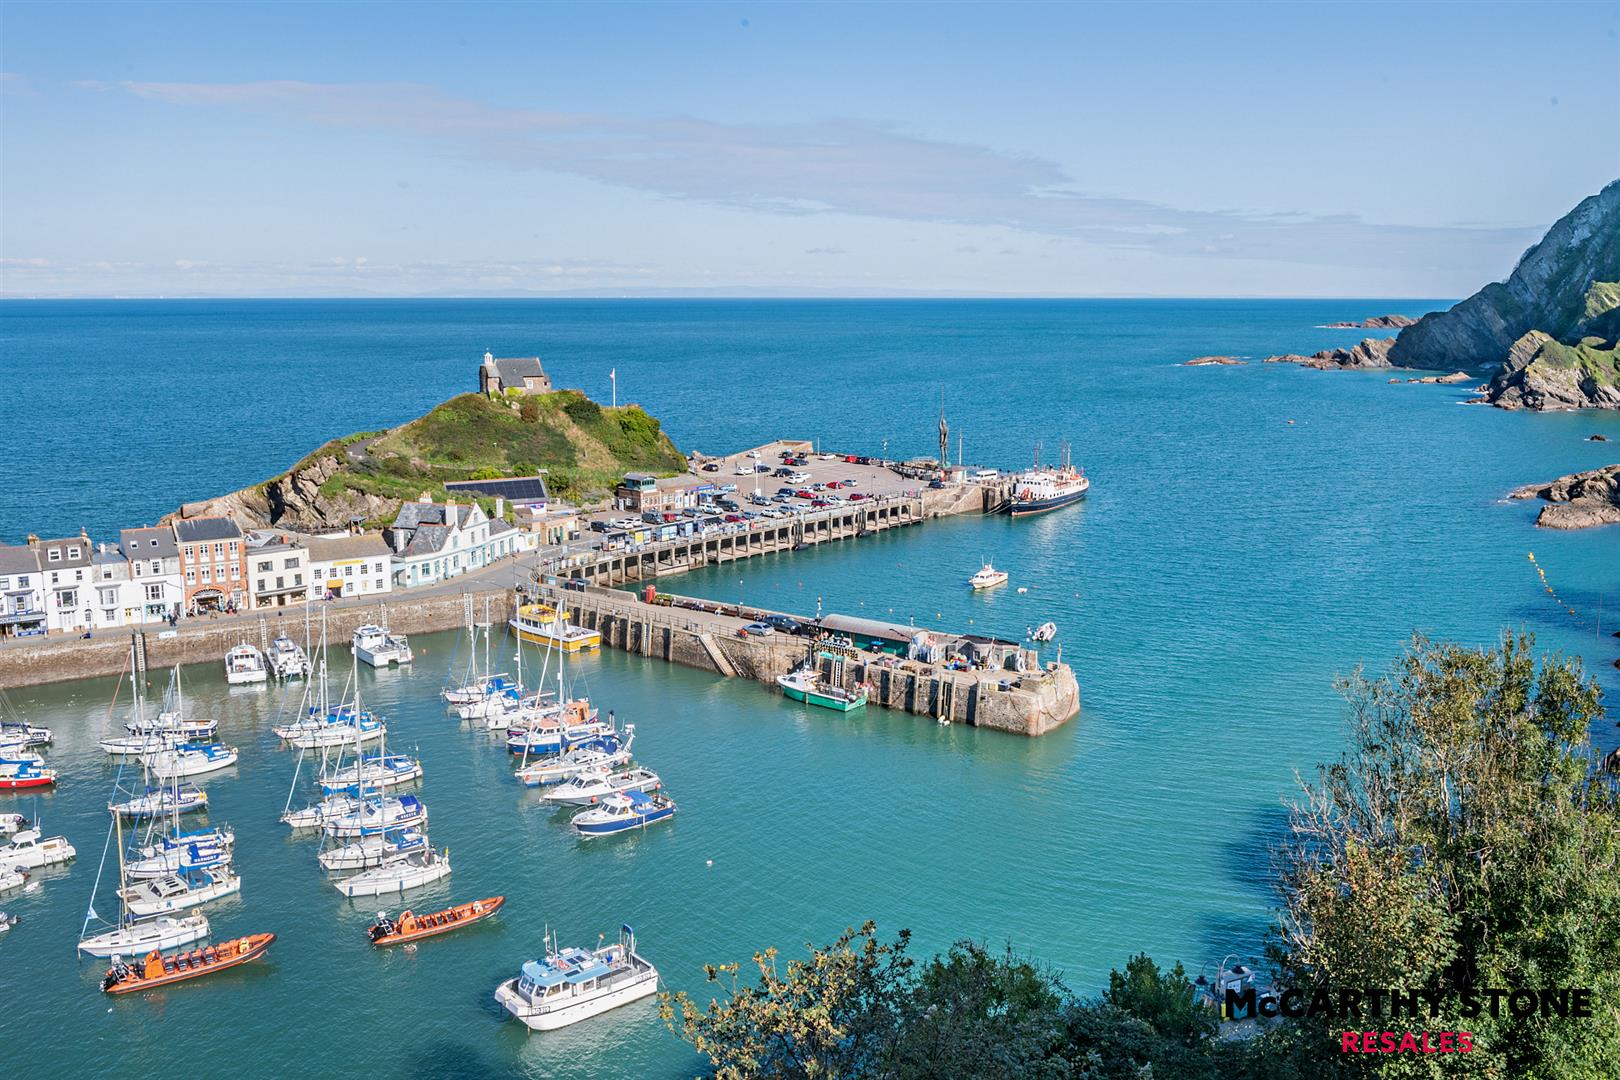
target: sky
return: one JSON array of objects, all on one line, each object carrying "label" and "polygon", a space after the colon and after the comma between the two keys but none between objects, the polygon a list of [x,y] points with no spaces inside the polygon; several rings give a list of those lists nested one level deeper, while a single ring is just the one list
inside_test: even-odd
[{"label": "sky", "polygon": [[1547,226],[1620,172],[1620,2],[1493,4],[517,4],[0,3],[0,296],[992,295],[1461,297],[1504,275]]}]

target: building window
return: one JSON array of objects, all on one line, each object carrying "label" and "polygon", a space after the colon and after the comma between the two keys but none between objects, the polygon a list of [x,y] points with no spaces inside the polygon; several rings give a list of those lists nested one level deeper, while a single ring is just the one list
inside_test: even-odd
[{"label": "building window", "polygon": [[75,560],[79,558],[79,548],[76,546],[70,546],[67,550],[67,558],[71,560]]},{"label": "building window", "polygon": [[241,569],[239,564],[233,563],[230,567],[230,576],[233,581],[241,577],[240,569]]},{"label": "building window", "polygon": [[149,601],[161,601],[163,598],[163,586],[160,584],[153,584],[146,587],[146,596]]},{"label": "building window", "polygon": [[196,573],[194,569],[188,568],[185,573],[185,579],[188,584],[196,582]]},{"label": "building window", "polygon": [[52,562],[61,562],[61,551],[57,548],[50,548],[47,553],[47,561]]},{"label": "building window", "polygon": [[257,566],[257,572],[266,573],[271,571],[273,567],[271,561],[260,561]]},{"label": "building window", "polygon": [[257,590],[259,593],[263,593],[267,591],[266,579],[260,578],[258,581]]},{"label": "building window", "polygon": [[213,544],[213,554],[217,557],[222,555],[224,551],[224,544],[217,542]]},{"label": "building window", "polygon": [[58,597],[59,607],[66,608],[75,607],[77,603],[77,595],[75,590],[68,590],[60,593]]},{"label": "building window", "polygon": [[10,579],[6,577],[0,577],[0,590],[5,590],[10,588]]},{"label": "building window", "polygon": [[353,578],[354,569],[353,565],[348,565],[344,567],[344,577],[349,578]]},{"label": "building window", "polygon": [[18,578],[18,589],[25,589],[29,588],[29,577],[26,575],[20,575]]},{"label": "building window", "polygon": [[230,553],[234,556],[237,552],[237,542],[231,541],[228,545]]},{"label": "building window", "polygon": [[276,586],[278,590],[285,587],[285,580],[283,576],[276,576]]},{"label": "building window", "polygon": [[296,573],[293,578],[294,587],[302,585],[302,573]]},{"label": "building window", "polygon": [[383,565],[379,560],[374,566],[375,573],[379,574],[379,575],[383,573]]},{"label": "building window", "polygon": [[117,622],[116,613],[116,609],[103,609],[103,615],[104,621],[108,623],[113,623]]},{"label": "building window", "polygon": [[293,569],[300,566],[300,558],[295,556],[287,559],[285,563],[285,569]]}]

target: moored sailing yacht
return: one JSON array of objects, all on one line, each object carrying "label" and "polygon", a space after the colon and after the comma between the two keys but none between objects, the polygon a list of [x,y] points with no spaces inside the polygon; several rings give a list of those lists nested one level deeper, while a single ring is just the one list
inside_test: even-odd
[{"label": "moored sailing yacht", "polygon": [[423,771],[420,761],[407,755],[383,754],[359,758],[350,764],[336,769],[319,781],[323,793],[332,794],[348,789],[385,790],[421,779]]},{"label": "moored sailing yacht", "polygon": [[495,992],[495,1001],[532,1030],[556,1030],[656,993],[659,978],[656,969],[636,952],[634,931],[623,925],[618,943],[592,950],[570,947],[558,951],[548,932],[544,957],[524,964],[518,977],[503,982]]},{"label": "moored sailing yacht", "polygon": [[323,851],[318,856],[319,864],[328,871],[357,870],[379,866],[427,846],[427,837],[414,827],[388,828],[377,834],[364,836],[348,844]]},{"label": "moored sailing yacht", "polygon": [[215,743],[205,745],[186,743],[169,749],[160,750],[143,756],[141,760],[158,779],[167,781],[179,778],[206,774],[228,768],[239,760],[237,748]]},{"label": "moored sailing yacht", "polygon": [[558,755],[545,757],[528,763],[514,774],[519,781],[530,787],[562,782],[574,776],[593,771],[610,770],[630,762],[635,724],[626,724],[624,728],[625,735],[622,741],[616,733],[604,733]]},{"label": "moored sailing yacht", "polygon": [[169,914],[216,900],[241,891],[241,880],[224,861],[217,866],[184,870],[163,877],[143,880],[120,889],[119,894],[131,918],[138,920]]},{"label": "moored sailing yacht", "polygon": [[427,846],[418,849],[351,876],[333,881],[334,886],[345,896],[351,898],[401,892],[440,880],[450,874],[451,868],[447,853],[440,853]]}]

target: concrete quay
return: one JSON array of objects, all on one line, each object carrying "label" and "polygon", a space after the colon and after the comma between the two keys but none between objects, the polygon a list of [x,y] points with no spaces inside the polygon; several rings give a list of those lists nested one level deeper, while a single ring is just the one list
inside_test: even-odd
[{"label": "concrete quay", "polygon": [[[869,686],[869,704],[948,721],[1030,736],[1044,735],[1079,714],[1080,690],[1072,669],[1060,662],[1037,667],[1032,658],[1027,672],[954,670],[869,650],[839,647],[842,663],[823,657],[818,661],[823,677],[850,687],[863,683]],[[529,591],[534,598],[569,611],[570,622],[599,631],[606,646],[731,677],[748,678],[775,687],[775,680],[805,659],[812,646],[807,638],[781,634],[742,637],[737,632],[751,620],[716,612],[649,604],[626,592],[595,587],[578,590],[542,584]]]}]

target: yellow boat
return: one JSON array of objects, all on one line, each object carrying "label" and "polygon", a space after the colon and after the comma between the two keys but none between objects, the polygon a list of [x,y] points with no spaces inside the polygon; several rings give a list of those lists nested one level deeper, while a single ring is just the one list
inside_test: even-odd
[{"label": "yellow boat", "polygon": [[546,646],[572,653],[599,649],[601,642],[600,633],[571,624],[567,620],[570,613],[565,609],[560,610],[546,604],[534,603],[520,606],[517,613],[508,624],[522,641]]}]

